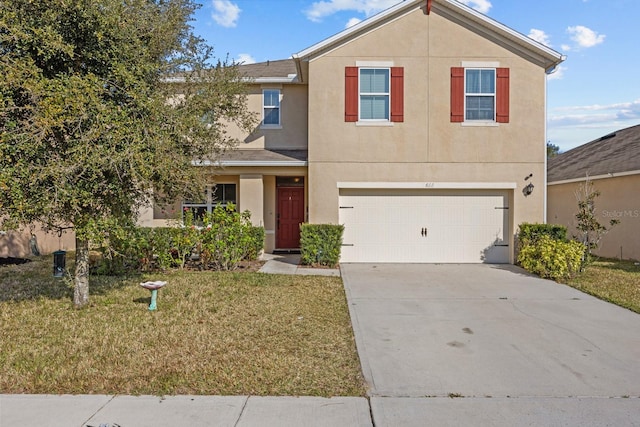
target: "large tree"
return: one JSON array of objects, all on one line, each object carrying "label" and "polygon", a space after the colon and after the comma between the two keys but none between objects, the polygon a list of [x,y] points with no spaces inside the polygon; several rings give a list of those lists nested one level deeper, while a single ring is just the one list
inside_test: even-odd
[{"label": "large tree", "polygon": [[211,48],[193,34],[189,21],[197,6],[190,0],[12,0],[0,3],[0,229],[41,221],[51,227],[73,227],[77,236],[74,303],[78,308],[87,305],[89,295],[88,252],[91,238],[104,231],[108,223],[134,220],[140,207],[154,198],[173,199],[201,187],[204,169],[191,166],[194,160],[214,160],[237,142],[224,131],[230,122],[248,131],[255,122],[247,107],[245,87],[236,65],[225,60],[211,66]]}]

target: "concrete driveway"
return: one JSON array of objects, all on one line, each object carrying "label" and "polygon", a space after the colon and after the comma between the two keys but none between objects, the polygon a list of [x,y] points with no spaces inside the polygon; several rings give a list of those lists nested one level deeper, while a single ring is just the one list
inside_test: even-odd
[{"label": "concrete driveway", "polygon": [[[554,416],[561,425],[640,425],[640,315],[599,300],[568,287],[534,277],[513,266],[480,265],[374,264],[343,264],[341,268],[363,370],[369,386],[375,425],[423,425],[428,418],[434,425],[460,425],[460,414],[495,414],[484,423],[472,416],[470,425],[526,425],[532,424],[555,425]],[[525,413],[533,417],[526,422]]]}]

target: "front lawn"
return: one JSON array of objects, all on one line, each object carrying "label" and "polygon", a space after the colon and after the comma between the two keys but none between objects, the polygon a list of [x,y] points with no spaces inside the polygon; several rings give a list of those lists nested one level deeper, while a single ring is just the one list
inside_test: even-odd
[{"label": "front lawn", "polygon": [[623,261],[608,259],[602,259],[592,263],[581,274],[574,278],[566,281],[567,284],[579,290],[605,300],[629,309],[640,314],[640,265],[636,265],[633,261]]},{"label": "front lawn", "polygon": [[[73,290],[70,282],[52,277],[51,256],[20,265],[0,267],[0,393],[142,394],[271,395],[363,396],[365,392],[341,279],[333,277],[268,275],[248,272],[203,272],[183,271],[126,278],[91,277],[91,305],[83,310],[74,310],[71,299]],[[147,280],[165,280],[169,283],[158,292],[158,311],[148,312],[150,293],[137,284]]]}]

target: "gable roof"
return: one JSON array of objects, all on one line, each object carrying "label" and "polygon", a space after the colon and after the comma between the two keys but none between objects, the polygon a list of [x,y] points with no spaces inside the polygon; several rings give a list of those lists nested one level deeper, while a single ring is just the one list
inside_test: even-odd
[{"label": "gable roof", "polygon": [[336,34],[293,55],[300,72],[300,61],[307,61],[330,51],[353,38],[373,30],[384,23],[398,18],[419,8],[427,7],[427,3],[431,3],[430,13],[435,13],[473,29],[488,39],[502,42],[518,54],[544,68],[548,73],[566,58],[563,55],[544,45],[510,28],[455,0],[403,0],[394,6]]},{"label": "gable roof", "polygon": [[548,161],[547,174],[548,183],[571,180],[582,180],[588,175],[593,178],[600,176],[610,176],[617,174],[640,173],[640,124],[617,131],[558,155]]}]

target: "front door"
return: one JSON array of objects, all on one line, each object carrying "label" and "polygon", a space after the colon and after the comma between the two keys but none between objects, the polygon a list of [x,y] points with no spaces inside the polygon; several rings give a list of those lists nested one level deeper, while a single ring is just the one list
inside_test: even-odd
[{"label": "front door", "polygon": [[304,187],[278,187],[277,192],[278,208],[276,225],[277,229],[276,240],[276,247],[279,249],[288,249],[299,248],[300,244],[300,223],[304,222]]}]

